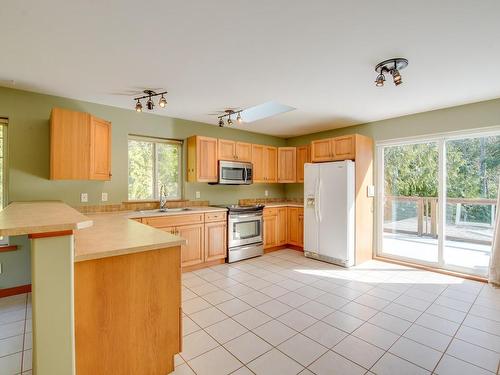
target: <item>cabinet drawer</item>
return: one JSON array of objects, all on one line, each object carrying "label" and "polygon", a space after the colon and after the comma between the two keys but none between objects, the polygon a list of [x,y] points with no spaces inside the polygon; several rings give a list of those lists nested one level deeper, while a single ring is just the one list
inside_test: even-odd
[{"label": "cabinet drawer", "polygon": [[277,208],[264,208],[263,212],[263,216],[277,216],[278,213]]},{"label": "cabinet drawer", "polygon": [[142,223],[158,228],[172,226],[176,226],[192,224],[196,224],[203,223],[204,217],[203,213],[198,214],[190,214],[180,215],[166,216],[154,217],[142,218]]},{"label": "cabinet drawer", "polygon": [[225,212],[208,212],[210,213],[205,213],[205,222],[209,222],[226,221],[226,217],[227,213]]}]

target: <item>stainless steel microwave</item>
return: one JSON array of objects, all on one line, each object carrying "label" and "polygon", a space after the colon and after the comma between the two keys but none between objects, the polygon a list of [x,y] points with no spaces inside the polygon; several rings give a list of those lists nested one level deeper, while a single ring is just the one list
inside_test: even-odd
[{"label": "stainless steel microwave", "polygon": [[253,180],[253,172],[252,163],[243,162],[239,162],[225,161],[221,160],[219,163],[219,173],[218,182],[219,184],[242,185],[247,185],[252,184]]}]

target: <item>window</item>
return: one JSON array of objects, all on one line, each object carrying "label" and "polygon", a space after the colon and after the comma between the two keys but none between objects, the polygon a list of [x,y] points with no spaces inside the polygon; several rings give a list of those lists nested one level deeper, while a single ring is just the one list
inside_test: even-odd
[{"label": "window", "polygon": [[[3,209],[7,204],[7,140],[7,129],[8,119],[0,117],[0,209]],[[0,237],[0,245],[9,245],[9,237]]]},{"label": "window", "polygon": [[379,193],[378,208],[378,253],[383,256],[481,276],[487,275],[492,244],[495,216],[498,210],[496,206],[500,173],[500,132],[498,128],[477,132],[461,132],[403,140],[378,142],[378,189]]},{"label": "window", "polygon": [[159,199],[160,187],[164,186],[167,199],[181,199],[182,194],[181,167],[182,141],[130,136],[128,142],[128,200],[155,200]]},{"label": "window", "polygon": [[7,127],[8,119],[0,117],[0,209],[5,207],[7,204],[7,195],[6,197],[7,189],[7,181],[6,177],[7,173],[7,164],[6,160],[7,154]]}]

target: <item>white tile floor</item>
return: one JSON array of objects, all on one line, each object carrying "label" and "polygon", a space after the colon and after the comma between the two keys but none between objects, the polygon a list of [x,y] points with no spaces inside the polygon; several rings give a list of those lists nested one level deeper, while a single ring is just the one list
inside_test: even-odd
[{"label": "white tile floor", "polygon": [[234,264],[226,264],[183,274],[184,350],[176,359],[176,374],[319,374],[468,374],[497,374],[500,360],[500,291],[484,284],[410,268],[374,261],[369,262],[349,270],[306,258],[299,251],[283,250]]},{"label": "white tile floor", "polygon": [[[183,274],[183,310],[184,350],[176,359],[176,374],[224,375],[267,374],[271,375],[288,374],[453,374],[497,374],[500,358],[500,291],[484,284],[415,269],[373,261],[348,270],[305,258],[295,250],[283,250],[260,257],[232,264],[226,264]],[[29,294],[0,299],[0,375],[31,374],[31,308]]]},{"label": "white tile floor", "polygon": [[31,374],[32,350],[31,307],[31,294],[23,294],[0,299],[0,375],[27,374]]}]

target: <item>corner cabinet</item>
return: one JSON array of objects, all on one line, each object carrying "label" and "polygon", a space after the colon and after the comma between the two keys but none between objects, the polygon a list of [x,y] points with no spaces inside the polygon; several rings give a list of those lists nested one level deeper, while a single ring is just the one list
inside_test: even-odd
[{"label": "corner cabinet", "polygon": [[218,178],[218,139],[214,138],[199,136],[192,136],[187,139],[187,178],[188,182],[217,182]]},{"label": "corner cabinet", "polygon": [[54,108],[51,113],[50,126],[50,178],[56,180],[111,180],[111,123],[87,113],[58,108]]}]

